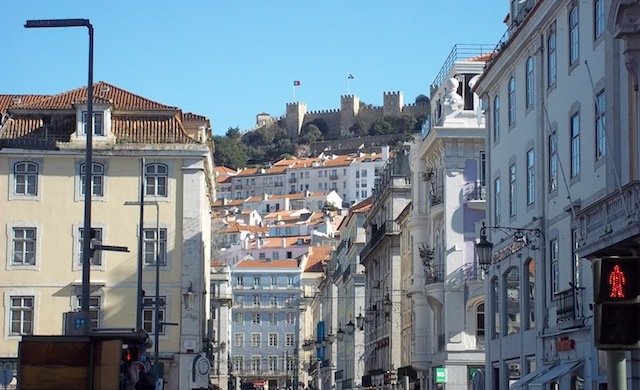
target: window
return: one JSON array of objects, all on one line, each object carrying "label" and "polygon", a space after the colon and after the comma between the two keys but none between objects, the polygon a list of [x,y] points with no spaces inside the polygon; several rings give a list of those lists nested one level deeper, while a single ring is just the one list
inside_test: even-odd
[{"label": "window", "polygon": [[574,4],[571,9],[569,13],[569,44],[570,48],[569,53],[569,61],[570,65],[575,64],[579,57],[579,41],[578,18],[578,6]]},{"label": "window", "polygon": [[604,91],[602,91],[596,95],[596,118],[595,122],[596,138],[596,160],[599,160],[605,156],[606,152],[606,143],[605,120],[605,98]]},{"label": "window", "polygon": [[244,313],[236,313],[235,318],[235,323],[241,325],[245,324],[244,323]]},{"label": "window", "polygon": [[549,177],[549,192],[557,190],[558,184],[558,166],[557,143],[557,135],[554,131],[549,137],[549,143],[548,147],[549,151],[549,159],[548,163]]},{"label": "window", "polygon": [[277,277],[273,276],[271,278],[271,286],[273,287],[277,287],[278,285]]},{"label": "window", "polygon": [[[89,299],[89,309],[90,323],[91,329],[95,329],[100,327],[100,323],[99,319],[100,315],[100,304],[101,298],[97,296],[91,296]],[[79,310],[81,309],[82,301],[82,296],[76,296],[76,309]]]},{"label": "window", "polygon": [[286,324],[289,325],[294,325],[295,321],[295,314],[290,312],[286,314]]},{"label": "window", "polygon": [[527,161],[527,204],[530,205],[534,203],[535,197],[535,177],[534,154],[534,150],[530,149],[527,153],[526,157]]},{"label": "window", "polygon": [[253,356],[255,357],[251,357],[251,370],[254,372],[260,372],[261,368],[261,361],[260,357],[257,357]]},{"label": "window", "polygon": [[277,251],[273,251],[272,254],[272,259],[275,260],[279,260],[279,252]]},{"label": "window", "polygon": [[485,307],[484,303],[480,303],[476,309],[476,345],[485,345]]},{"label": "window", "polygon": [[[97,163],[92,163],[91,182],[91,186],[92,196],[97,196],[99,197],[104,196],[104,165]],[[83,197],[85,194],[85,184],[86,164],[81,164],[79,177],[80,193]]]},{"label": "window", "polygon": [[[103,113],[93,111],[93,135],[100,136],[104,136]],[[82,129],[81,136],[86,136],[87,132],[87,116],[88,112],[83,110],[82,115],[82,122],[83,124]]]},{"label": "window", "polygon": [[528,57],[526,64],[526,107],[528,108],[532,106],[534,101],[534,87],[535,89],[534,80],[534,61],[533,57]]},{"label": "window", "polygon": [[257,307],[259,307],[261,302],[261,299],[259,295],[254,295],[253,298],[253,305]]},{"label": "window", "polygon": [[255,348],[259,348],[261,343],[261,334],[259,333],[252,333],[251,338],[251,346]]},{"label": "window", "polygon": [[571,177],[574,178],[580,174],[580,128],[579,113],[576,113],[571,117],[570,122],[571,144],[570,155],[571,153]]},{"label": "window", "polygon": [[556,81],[557,74],[556,51],[556,38],[555,25],[550,32],[547,41],[547,61],[548,85],[549,87],[555,85]]},{"label": "window", "polygon": [[578,232],[578,230],[574,228],[572,231],[572,247],[573,267],[574,271],[573,276],[573,283],[575,287],[580,287],[583,285],[582,280],[581,264],[579,255],[578,251],[580,246],[580,242]]},{"label": "window", "polygon": [[500,315],[499,296],[499,288],[498,279],[494,278],[492,281],[492,286],[491,291],[492,297],[493,315],[493,319],[492,319],[494,331],[493,332],[493,339],[497,338],[500,334],[501,319]]},{"label": "window", "polygon": [[285,335],[285,346],[290,347],[294,346],[294,334],[292,333],[288,333],[286,334]]},{"label": "window", "polygon": [[244,347],[244,334],[242,333],[235,333],[234,336],[234,346],[239,347]]},{"label": "window", "polygon": [[254,277],[253,280],[253,287],[256,288],[260,288],[260,277]]},{"label": "window", "polygon": [[294,278],[293,276],[289,276],[287,279],[287,286],[289,287],[293,287],[294,285]]},{"label": "window", "polygon": [[[79,249],[75,252],[79,254],[77,261],[79,266],[83,266],[83,261],[84,253],[83,249],[84,237],[84,228],[78,228],[78,240],[77,244]],[[91,228],[91,245],[101,244],[103,237],[103,232],[102,228]],[[91,266],[98,266],[102,265],[102,251],[97,250],[93,252],[91,260]]]},{"label": "window", "polygon": [[511,334],[519,332],[520,328],[520,308],[521,304],[520,299],[520,282],[519,271],[517,267],[512,267],[507,271],[505,283],[506,287],[505,293],[506,295],[507,319],[507,334]]},{"label": "window", "polygon": [[551,290],[552,300],[555,293],[559,292],[559,243],[557,239],[550,240],[550,261],[551,265],[550,270],[551,270],[550,275]]},{"label": "window", "polygon": [[34,296],[10,296],[10,328],[9,333],[12,335],[29,335],[33,334],[34,310]]},{"label": "window", "polygon": [[362,191],[361,192],[361,197],[363,198],[367,198],[368,196],[368,191],[364,190]]},{"label": "window", "polygon": [[275,313],[269,313],[269,324],[272,325],[276,325],[277,323],[277,314]]},{"label": "window", "polygon": [[600,37],[604,33],[605,29],[605,0],[595,0],[594,7],[594,38],[596,39]]},{"label": "window", "polygon": [[167,190],[168,174],[168,169],[167,165],[154,163],[155,164],[147,164],[145,168],[145,196],[151,196],[166,197],[168,194]]},{"label": "window", "polygon": [[497,225],[501,224],[500,223],[501,212],[500,214],[501,207],[501,182],[500,178],[496,178],[494,182],[494,216],[495,224]]},{"label": "window", "polygon": [[13,227],[13,236],[12,265],[36,265],[36,227]]},{"label": "window", "polygon": [[526,282],[528,297],[528,321],[527,328],[531,329],[535,328],[535,260],[531,259],[527,264],[526,269],[527,278]]},{"label": "window", "polygon": [[233,365],[234,371],[238,372],[242,372],[244,369],[244,357],[242,356],[235,356],[234,359],[234,363]]},{"label": "window", "polygon": [[278,371],[278,360],[277,356],[270,356],[269,355],[268,360],[269,371],[273,373]]},{"label": "window", "polygon": [[291,251],[287,251],[286,254],[286,259],[291,259],[292,257],[292,253]]},{"label": "window", "polygon": [[238,276],[237,278],[236,276],[236,286],[241,287],[243,286],[243,278],[242,276]]},{"label": "window", "polygon": [[362,176],[363,178],[367,177],[367,170],[362,170]]},{"label": "window", "polygon": [[21,196],[37,196],[38,178],[38,163],[22,161],[15,164],[14,167],[14,194]]},{"label": "window", "polygon": [[[144,256],[145,264],[150,265],[155,265],[157,253],[157,229],[153,228],[144,228]],[[159,263],[162,267],[166,265],[167,249],[167,229],[159,229],[160,236],[160,240],[159,244],[160,248],[159,255]]]},{"label": "window", "polygon": [[[154,319],[155,311],[155,297],[143,297],[142,322],[142,327],[147,333],[151,334],[155,334],[155,323]],[[160,326],[158,334],[165,334],[165,329],[163,325],[161,325],[165,322],[166,306],[166,296],[160,296],[159,299],[158,318]]]},{"label": "window", "polygon": [[515,123],[516,115],[516,108],[515,103],[516,99],[515,92],[515,78],[511,77],[509,81],[508,88],[508,115],[509,125],[513,125]]},{"label": "window", "polygon": [[273,295],[269,297],[270,306],[275,307],[277,306],[277,297],[274,295]]},{"label": "window", "polygon": [[494,98],[493,115],[493,132],[494,140],[498,140],[500,137],[500,132],[499,111],[500,105],[499,101],[499,97],[497,94]]},{"label": "window", "polygon": [[269,346],[272,347],[277,347],[278,345],[278,334],[276,333],[269,333]]},{"label": "window", "polygon": [[253,316],[252,323],[257,325],[261,324],[261,318],[260,313],[254,313]]},{"label": "window", "polygon": [[509,168],[509,202],[510,216],[512,217],[516,215],[517,209],[517,199],[516,176],[516,165],[512,164]]}]

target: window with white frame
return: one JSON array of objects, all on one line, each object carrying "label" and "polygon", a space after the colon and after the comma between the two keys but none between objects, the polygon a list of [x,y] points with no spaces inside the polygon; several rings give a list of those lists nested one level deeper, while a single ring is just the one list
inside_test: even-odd
[{"label": "window with white frame", "polygon": [[476,308],[476,345],[485,345],[485,326],[484,322],[485,318],[485,306],[483,301]]},{"label": "window with white frame", "polygon": [[256,288],[260,288],[261,284],[260,283],[260,277],[254,277],[253,280],[253,287]]},{"label": "window with white frame", "polygon": [[13,191],[14,195],[21,196],[37,196],[38,186],[39,167],[37,163],[28,161],[21,161],[14,164],[13,173],[13,182],[14,180]]},{"label": "window with white frame", "polygon": [[251,359],[251,370],[254,372],[260,372],[261,368],[260,366],[261,358],[258,356],[252,356]]},{"label": "window with white frame", "polygon": [[515,78],[511,77],[508,84],[508,117],[509,125],[514,125],[516,118],[516,98],[515,94],[516,90],[515,83]]},{"label": "window with white frame", "polygon": [[596,160],[599,160],[605,156],[606,152],[606,143],[605,120],[605,98],[604,89],[597,94],[596,99],[596,105],[595,109],[596,115],[595,119],[596,139]]},{"label": "window with white frame", "polygon": [[167,197],[168,195],[167,187],[168,181],[168,169],[167,165],[155,163],[145,165],[145,196]]},{"label": "window with white frame", "polygon": [[270,299],[270,306],[275,307],[277,306],[277,297],[275,295],[271,295],[273,296],[270,296],[269,301]]},{"label": "window with white frame", "polygon": [[[142,326],[143,330],[149,334],[155,334],[155,323],[154,319],[155,313],[155,297],[143,297],[142,322]],[[160,325],[158,329],[159,329],[159,335],[165,335],[165,327],[161,324],[165,322],[166,306],[166,296],[160,296],[158,302],[159,302],[158,319]]]},{"label": "window with white frame", "polygon": [[278,334],[276,333],[269,333],[269,347],[277,347],[278,345]]},{"label": "window with white frame", "polygon": [[[105,169],[103,164],[97,163],[92,163],[91,182],[91,188],[92,196],[99,197],[104,196],[104,179]],[[85,184],[86,164],[81,164],[79,171],[79,191],[81,196],[85,196]]]},{"label": "window with white frame", "polygon": [[294,334],[292,333],[286,333],[285,336],[285,345],[286,347],[290,347],[294,346]]},{"label": "window with white frame", "polygon": [[526,176],[527,184],[527,205],[530,205],[534,203],[535,199],[535,162],[534,149],[530,149],[526,154],[527,172],[527,178]]},{"label": "window with white frame", "polygon": [[244,357],[242,356],[235,356],[233,362],[234,362],[233,365],[234,371],[238,372],[242,372],[244,369]]},{"label": "window with white frame", "polygon": [[555,85],[557,76],[557,69],[556,46],[556,38],[555,25],[550,29],[547,41],[547,84],[549,87]]},{"label": "window with white frame", "polygon": [[269,324],[272,325],[276,325],[277,323],[277,313],[269,313]]},{"label": "window with white frame", "polygon": [[261,323],[261,313],[257,312],[252,314],[254,315],[253,316],[252,323],[258,325]]},{"label": "window with white frame", "polygon": [[560,292],[559,273],[559,243],[557,239],[552,239],[549,244],[550,256],[550,277],[551,291],[552,299],[555,299],[555,293]]},{"label": "window with white frame", "polygon": [[595,0],[594,5],[594,39],[597,39],[604,34],[605,28],[605,0]]},{"label": "window with white frame", "polygon": [[530,56],[526,62],[526,107],[528,108],[532,106],[534,101],[534,87],[535,89],[534,80],[534,58]]},{"label": "window with white frame", "polygon": [[571,144],[570,148],[571,164],[571,178],[577,177],[580,173],[580,119],[579,112],[571,116],[570,123]]},{"label": "window with white frame", "polygon": [[288,276],[287,279],[287,287],[293,287],[295,282],[294,277],[292,276]]},{"label": "window with white frame", "polygon": [[268,367],[269,371],[273,373],[278,371],[278,357],[276,356],[269,356],[268,359]]},{"label": "window with white frame", "polygon": [[273,288],[277,287],[278,285],[277,277],[273,276],[271,276],[270,281],[271,279],[270,283]]},{"label": "window with white frame", "polygon": [[242,333],[235,333],[234,336],[234,346],[237,347],[244,347],[244,334]]},{"label": "window with white frame", "polygon": [[9,298],[10,302],[10,307],[9,311],[10,315],[10,320],[9,331],[10,335],[29,335],[33,334],[34,316],[34,296],[12,296]]},{"label": "window with white frame", "polygon": [[236,313],[235,318],[235,323],[240,325],[244,324],[244,313]]},{"label": "window with white frame", "polygon": [[516,165],[512,164],[509,168],[509,205],[510,217],[515,216],[517,211],[517,197],[516,174]]},{"label": "window with white frame", "polygon": [[[76,260],[78,265],[81,266],[83,265],[84,252],[84,227],[79,227],[77,235],[78,239],[76,243],[77,247],[78,258]],[[92,247],[96,245],[102,244],[103,236],[103,228],[91,228],[91,235],[90,239]],[[91,264],[93,266],[102,266],[102,250],[96,250],[92,251]]]},{"label": "window with white frame", "polygon": [[497,94],[494,98],[493,113],[493,131],[494,141],[499,139],[500,137],[500,125],[499,116],[500,104],[499,97]]},{"label": "window with white frame", "polygon": [[[104,123],[103,112],[99,112],[93,111],[93,135],[98,136],[105,136],[104,127]],[[86,136],[87,132],[87,121],[88,111],[82,111],[82,127],[80,136]]]},{"label": "window with white frame", "polygon": [[243,286],[243,278],[242,276],[238,276],[237,278],[236,276],[236,286],[241,287]]},{"label": "window with white frame", "polygon": [[12,232],[12,250],[11,265],[36,265],[37,228],[33,227],[13,227]]},{"label": "window with white frame", "polygon": [[252,333],[251,338],[251,346],[255,348],[259,348],[261,343],[261,334],[259,333]]},{"label": "window with white frame", "polygon": [[[159,257],[159,263],[162,267],[166,265],[167,253],[167,229],[161,228],[162,229],[150,228],[144,228],[144,260],[146,265],[155,265],[157,257]],[[159,231],[160,238],[159,245],[159,256],[157,250],[157,243],[158,229]]]},{"label": "window with white frame", "polygon": [[[89,296],[89,311],[90,323],[91,329],[96,329],[100,327],[100,316],[101,298],[98,296]],[[79,294],[76,298],[76,310],[80,310],[82,306],[82,298]]]},{"label": "window with white frame", "polygon": [[261,297],[258,295],[254,295],[253,298],[253,306],[258,307],[260,306],[261,302]]},{"label": "window with white frame", "polygon": [[575,64],[578,60],[579,56],[579,32],[578,25],[579,23],[578,8],[577,4],[574,3],[569,12],[569,64],[571,65]]},{"label": "window with white frame", "polygon": [[287,325],[293,325],[295,322],[295,317],[296,319],[295,313],[291,312],[288,312],[286,315],[286,319],[285,321]]},{"label": "window with white frame", "polygon": [[557,135],[554,131],[553,133],[549,135],[548,156],[548,160],[549,192],[557,191],[558,185],[558,165],[557,142]]}]

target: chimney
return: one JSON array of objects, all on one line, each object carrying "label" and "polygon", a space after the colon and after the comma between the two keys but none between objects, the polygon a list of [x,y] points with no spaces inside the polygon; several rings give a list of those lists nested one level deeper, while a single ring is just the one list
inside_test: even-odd
[{"label": "chimney", "polygon": [[268,195],[267,193],[263,193],[262,199],[265,201],[268,199]]},{"label": "chimney", "polygon": [[389,145],[384,145],[386,146],[382,146],[382,160],[385,161],[389,159],[389,153],[390,149]]},{"label": "chimney", "polygon": [[282,237],[281,240],[281,246],[284,248],[288,247],[287,246],[286,242],[286,238],[284,237]]},{"label": "chimney", "polygon": [[306,190],[305,193],[305,197],[309,197],[311,196],[311,192],[308,190]]}]

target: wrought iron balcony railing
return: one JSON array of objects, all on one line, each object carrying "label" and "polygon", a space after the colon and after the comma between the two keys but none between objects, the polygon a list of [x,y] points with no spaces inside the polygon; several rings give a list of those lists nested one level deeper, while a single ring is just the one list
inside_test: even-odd
[{"label": "wrought iron balcony railing", "polygon": [[364,259],[381,240],[387,235],[395,235],[400,233],[400,229],[399,224],[392,220],[388,220],[381,226],[377,230],[373,232],[371,237],[369,241],[362,250],[360,254],[360,258]]},{"label": "wrought iron balcony railing", "polygon": [[463,197],[464,201],[475,201],[486,200],[486,187],[479,182],[469,182],[464,184],[463,191]]}]

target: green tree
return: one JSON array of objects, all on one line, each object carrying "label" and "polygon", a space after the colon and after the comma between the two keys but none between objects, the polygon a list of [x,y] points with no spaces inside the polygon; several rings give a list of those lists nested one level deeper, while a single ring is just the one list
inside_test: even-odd
[{"label": "green tree", "polygon": [[320,129],[315,125],[310,123],[303,126],[300,137],[299,138],[299,142],[305,144],[310,144],[319,141],[323,140],[323,135]]},{"label": "green tree", "polygon": [[369,130],[369,134],[374,136],[377,135],[381,135],[390,134],[391,132],[391,124],[384,118],[379,118],[374,121]]},{"label": "green tree", "polygon": [[412,132],[416,125],[417,121],[412,115],[403,115],[399,116],[393,116],[385,118],[391,125],[391,133],[401,133]]},{"label": "green tree", "polygon": [[239,142],[226,137],[216,136],[213,137],[215,149],[214,154],[214,161],[217,166],[226,166],[235,169],[247,167],[248,156],[243,145]]},{"label": "green tree", "polygon": [[423,94],[419,94],[415,99],[415,103],[418,104],[428,104],[430,103],[430,99],[425,95]]},{"label": "green tree", "polygon": [[349,129],[350,132],[355,136],[363,136],[367,135],[367,131],[363,123],[359,120],[357,120]]},{"label": "green tree", "polygon": [[229,127],[227,131],[225,136],[230,139],[236,141],[240,141],[242,136],[240,129],[236,126],[237,127]]}]

